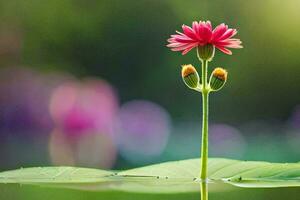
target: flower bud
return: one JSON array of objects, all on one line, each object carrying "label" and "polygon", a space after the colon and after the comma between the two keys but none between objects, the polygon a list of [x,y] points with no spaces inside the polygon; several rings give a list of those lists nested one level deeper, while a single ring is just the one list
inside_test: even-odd
[{"label": "flower bud", "polygon": [[200,79],[198,74],[195,68],[190,64],[188,65],[183,65],[182,68],[182,77],[184,82],[189,88],[194,89],[198,87],[199,81]]},{"label": "flower bud", "polygon": [[226,70],[222,68],[218,68],[214,69],[211,75],[209,85],[210,83],[210,89],[211,87],[212,91],[217,91],[221,89],[224,85],[227,79],[227,74],[228,74]]},{"label": "flower bud", "polygon": [[203,46],[201,46],[199,45],[197,50],[198,52],[198,57],[202,60],[204,60],[211,61],[214,56],[215,51],[215,47],[211,44],[207,44]]}]

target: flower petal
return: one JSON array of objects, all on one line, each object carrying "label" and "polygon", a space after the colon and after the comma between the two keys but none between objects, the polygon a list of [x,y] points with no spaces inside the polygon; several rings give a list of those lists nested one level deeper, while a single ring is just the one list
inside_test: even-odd
[{"label": "flower petal", "polygon": [[199,25],[197,21],[194,21],[192,25],[193,30],[195,30],[196,34],[200,34],[198,32],[198,29]]},{"label": "flower petal", "polygon": [[206,25],[209,29],[212,33],[212,26],[210,21],[208,21],[207,20]]},{"label": "flower petal", "polygon": [[218,39],[220,37],[225,33],[227,29],[225,24],[223,23],[219,25],[213,30],[213,33],[212,40],[214,40],[214,41]]},{"label": "flower petal", "polygon": [[182,53],[182,55],[185,55],[186,54],[194,48],[194,47],[191,46],[191,47],[186,48]]},{"label": "flower petal", "polygon": [[235,29],[229,29],[218,39],[221,40],[222,40],[230,38],[234,36],[237,32]]},{"label": "flower petal", "polygon": [[195,30],[194,31],[191,27],[184,25],[183,24],[182,28],[185,35],[193,39],[197,39],[196,33]]},{"label": "flower petal", "polygon": [[224,53],[230,55],[232,55],[232,52],[230,50],[223,47],[220,47],[216,46],[216,48],[217,48]]},{"label": "flower petal", "polygon": [[204,43],[209,43],[211,39],[212,33],[212,32],[208,26],[204,23],[201,23],[199,26],[198,33],[199,31],[199,36]]}]

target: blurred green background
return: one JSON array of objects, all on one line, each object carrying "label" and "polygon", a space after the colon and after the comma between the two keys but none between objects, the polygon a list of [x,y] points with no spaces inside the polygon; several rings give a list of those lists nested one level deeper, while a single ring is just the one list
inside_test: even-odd
[{"label": "blurred green background", "polygon": [[[195,20],[210,20],[214,26],[224,22],[239,31],[237,37],[243,41],[244,48],[240,50],[233,50],[233,56],[228,56],[217,51],[214,61],[210,65],[210,71],[216,67],[225,67],[229,73],[229,80],[222,91],[211,95],[210,120],[210,156],[250,160],[263,160],[275,162],[300,162],[300,66],[300,39],[300,1],[296,0],[279,1],[275,0],[257,1],[217,0],[213,1],[203,0],[142,0],[136,1],[122,0],[56,0],[46,1],[30,0],[24,1],[18,0],[0,1],[0,170],[6,170],[22,167],[56,165],[69,165],[113,169],[124,169],[158,162],[196,157],[200,156],[201,104],[201,96],[185,87],[180,76],[181,64],[190,64],[200,67],[194,51],[185,56],[170,51],[166,46],[169,35],[180,29],[182,24],[190,25]],[[46,195],[54,199],[97,199],[97,193],[66,190],[58,190],[32,187],[6,186],[0,186],[0,199],[41,199]],[[211,199],[280,199],[288,195],[291,199],[300,194],[299,189],[246,190],[242,189],[237,192],[213,193]],[[163,195],[147,195],[133,194],[129,199],[199,199],[199,194]],[[108,194],[106,199],[122,199],[122,194]]]}]

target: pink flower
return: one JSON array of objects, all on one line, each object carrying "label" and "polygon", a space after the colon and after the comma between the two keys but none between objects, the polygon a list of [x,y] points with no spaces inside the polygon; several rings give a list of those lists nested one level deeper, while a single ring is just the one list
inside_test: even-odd
[{"label": "pink flower", "polygon": [[223,23],[219,25],[213,30],[210,21],[205,22],[203,21],[198,22],[194,21],[191,27],[184,25],[182,27],[183,33],[176,31],[177,34],[171,35],[171,38],[168,39],[169,44],[166,46],[171,48],[172,51],[182,51],[182,55],[184,55],[194,48],[199,46],[203,46],[207,44],[211,44],[226,54],[230,55],[233,53],[227,48],[242,48],[240,39],[231,38],[238,33],[236,29],[227,28],[229,27]]}]

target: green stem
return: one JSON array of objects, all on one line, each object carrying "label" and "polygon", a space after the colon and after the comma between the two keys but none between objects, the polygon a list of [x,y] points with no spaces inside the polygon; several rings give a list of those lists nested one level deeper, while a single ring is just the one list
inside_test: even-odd
[{"label": "green stem", "polygon": [[202,92],[203,110],[202,129],[202,136],[201,155],[201,173],[200,171],[201,177],[201,200],[207,200],[208,198],[208,193],[207,176],[207,172],[208,152],[208,104],[209,96],[208,92]]},{"label": "green stem", "polygon": [[201,200],[208,200],[208,184],[203,182],[201,184]]},{"label": "green stem", "polygon": [[207,80],[207,75],[208,61],[203,59],[202,64],[202,105],[203,103],[202,110],[203,114],[202,121],[202,130],[201,161],[201,169],[200,173],[201,183],[201,200],[208,200],[208,187],[207,172],[208,152],[208,125],[209,105],[209,92]]}]

